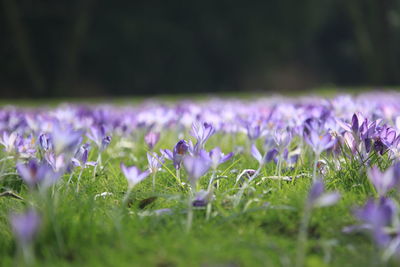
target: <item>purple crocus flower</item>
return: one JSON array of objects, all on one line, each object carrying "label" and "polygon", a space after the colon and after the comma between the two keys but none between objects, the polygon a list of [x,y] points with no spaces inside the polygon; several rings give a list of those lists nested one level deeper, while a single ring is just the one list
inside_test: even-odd
[{"label": "purple crocus flower", "polygon": [[360,130],[361,140],[365,141],[364,142],[366,152],[369,153],[371,148],[371,144],[373,139],[376,134],[376,121],[369,123],[368,119],[365,119],[361,126],[360,125]]},{"label": "purple crocus flower", "polygon": [[390,154],[392,154],[394,158],[400,158],[400,135],[398,135],[389,148],[390,150]]},{"label": "purple crocus flower", "polygon": [[88,161],[88,157],[90,146],[88,143],[81,146],[75,155],[72,159],[72,163],[77,167],[85,168],[89,166],[96,166],[98,162]]},{"label": "purple crocus flower", "polygon": [[51,152],[44,154],[44,158],[48,164],[52,167],[55,172],[60,172],[67,169],[68,167],[68,162],[64,154],[56,155],[53,153],[49,153]]},{"label": "purple crocus flower", "polygon": [[41,220],[39,215],[34,209],[30,209],[24,213],[18,214],[11,214],[10,219],[13,232],[16,238],[23,247],[27,245],[32,242],[39,228]]},{"label": "purple crocus flower", "polygon": [[[345,129],[345,133],[343,135],[346,142],[353,154],[359,153],[362,154],[369,153],[371,149],[372,141],[376,135],[376,126],[378,122],[376,121],[369,122],[368,118],[364,118],[361,114],[353,114],[351,125],[338,120],[337,119],[338,124],[344,129]],[[364,146],[360,146],[361,143]]]},{"label": "purple crocus flower", "polygon": [[251,142],[253,142],[259,138],[263,133],[262,128],[260,123],[251,121],[245,121],[244,124],[245,129],[248,137]]},{"label": "purple crocus flower", "polygon": [[39,144],[41,148],[42,149],[46,152],[52,149],[52,145],[51,140],[49,134],[45,133],[41,134],[40,133],[39,140]]},{"label": "purple crocus flower", "polygon": [[203,150],[201,150],[199,154],[195,155],[187,155],[183,160],[183,164],[187,172],[189,177],[188,178],[193,190],[195,190],[197,182],[203,175],[207,173],[211,166],[211,162],[207,153]]},{"label": "purple crocus flower", "polygon": [[332,147],[335,143],[336,141],[337,140],[332,137],[330,133],[323,134],[319,135],[318,133],[314,131],[310,131],[307,135],[305,132],[304,137],[305,141],[308,143],[313,150],[315,154],[320,155],[323,151],[328,149]]},{"label": "purple crocus flower", "polygon": [[110,144],[112,139],[111,136],[105,136],[102,140],[102,145],[101,143],[100,151],[102,151],[106,149],[109,145]]},{"label": "purple crocus flower", "polygon": [[264,162],[264,157],[263,157],[255,144],[254,143],[251,147],[251,155],[258,161],[260,165]]},{"label": "purple crocus flower", "polygon": [[171,153],[171,151],[167,149],[161,150],[161,152],[165,157],[166,159],[171,160],[173,161],[174,165],[174,166],[177,170],[180,169],[182,160],[184,156],[188,153],[189,149],[189,144],[184,140],[180,140],[174,147],[173,151]]},{"label": "purple crocus flower", "polygon": [[104,125],[100,125],[102,126],[91,126],[88,133],[86,135],[89,139],[93,141],[102,152],[111,142],[111,137],[107,135],[106,136],[106,131]]},{"label": "purple crocus flower", "polygon": [[362,208],[355,210],[355,216],[364,223],[360,228],[369,230],[372,234],[377,244],[381,246],[384,246],[389,243],[390,237],[385,231],[385,228],[390,226],[393,222],[396,214],[397,214],[397,209],[395,203],[389,198],[382,197],[377,200],[372,199],[368,200],[366,204]]},{"label": "purple crocus flower", "polygon": [[173,152],[173,156],[175,157],[179,155],[180,156],[181,156],[185,155],[188,151],[189,147],[188,143],[184,140],[180,140],[174,147]]},{"label": "purple crocus flower", "polygon": [[122,171],[128,182],[128,188],[131,189],[136,185],[145,179],[150,173],[149,169],[141,173],[140,169],[135,166],[126,167],[122,162],[120,166]]},{"label": "purple crocus flower", "polygon": [[353,135],[349,132],[345,132],[343,135],[343,138],[344,142],[350,150],[351,150],[352,154],[356,154],[356,153],[358,149],[358,144],[355,139]]},{"label": "purple crocus flower", "polygon": [[51,134],[51,136],[56,154],[65,153],[75,153],[77,148],[81,142],[82,138],[82,134],[80,131],[76,131],[71,128],[73,127],[66,125],[62,125],[65,127],[61,127],[62,126],[58,123],[54,125],[53,130]]},{"label": "purple crocus flower", "polygon": [[160,138],[160,133],[151,131],[147,133],[144,138],[145,141],[150,150],[154,148],[154,147],[158,142]]},{"label": "purple crocus flower", "polygon": [[391,148],[392,146],[397,144],[397,141],[396,132],[393,128],[385,126],[381,126],[383,127],[377,127],[377,133],[374,138],[374,150],[382,155],[386,150]]},{"label": "purple crocus flower", "polygon": [[387,147],[389,147],[392,145],[396,138],[396,132],[393,128],[389,127],[383,127],[379,135],[379,138],[383,144]]},{"label": "purple crocus flower", "polygon": [[27,136],[29,137],[18,136],[16,142],[16,149],[18,153],[21,158],[30,158],[35,157],[36,152],[37,148],[36,144],[35,139],[32,135]]},{"label": "purple crocus flower", "polygon": [[308,204],[312,207],[321,207],[334,205],[340,198],[340,194],[338,192],[334,192],[326,193],[325,190],[325,186],[323,181],[321,180],[318,180],[314,181],[308,195]]},{"label": "purple crocus flower", "polygon": [[276,156],[278,154],[278,150],[274,148],[270,150],[263,156],[262,156],[260,152],[257,148],[255,144],[254,143],[251,147],[251,154],[259,163],[261,165],[273,160]]},{"label": "purple crocus flower", "polygon": [[283,129],[274,132],[273,139],[277,147],[278,151],[282,152],[287,148],[290,143],[292,139],[292,133],[290,129]]},{"label": "purple crocus flower", "polygon": [[289,167],[293,167],[297,162],[300,155],[300,151],[302,151],[298,148],[290,152],[288,149],[286,149],[284,150],[282,159],[285,160],[288,166]]},{"label": "purple crocus flower", "polygon": [[205,122],[203,123],[193,123],[191,132],[190,132],[192,136],[196,138],[197,142],[194,149],[198,150],[204,148],[204,145],[209,138],[215,133],[215,128],[210,124]]},{"label": "purple crocus flower", "polygon": [[383,196],[398,183],[398,177],[395,176],[395,172],[393,167],[391,167],[384,172],[381,172],[377,166],[375,166],[368,170],[368,177],[374,186],[379,196]]},{"label": "purple crocus flower", "polygon": [[213,198],[213,194],[211,190],[207,191],[205,190],[201,190],[197,192],[196,193],[192,202],[193,207],[205,207]]},{"label": "purple crocus flower", "polygon": [[0,144],[1,144],[5,147],[5,151],[8,153],[14,152],[15,151],[16,143],[18,135],[16,132],[12,132],[10,135],[8,132],[4,131],[0,140]]},{"label": "purple crocus flower", "polygon": [[311,132],[315,132],[319,133],[323,131],[324,127],[323,126],[323,122],[320,120],[314,118],[310,118],[306,120],[305,120],[303,124],[303,135],[310,134]]},{"label": "purple crocus flower", "polygon": [[218,168],[219,165],[227,161],[233,157],[233,152],[231,152],[226,155],[223,153],[222,153],[220,148],[218,147],[216,147],[209,152],[209,156],[211,161],[211,166],[214,170]]},{"label": "purple crocus flower", "polygon": [[148,165],[150,173],[155,173],[160,170],[161,167],[163,162],[164,162],[164,157],[162,156],[157,156],[159,155],[155,152],[147,152]]},{"label": "purple crocus flower", "polygon": [[49,187],[57,181],[61,174],[58,172],[54,172],[52,168],[48,164],[40,163],[36,159],[32,159],[27,163],[18,163],[16,167],[19,174],[24,181],[31,187],[36,186],[34,185],[39,185],[45,188]]},{"label": "purple crocus flower", "polygon": [[359,132],[360,125],[359,121],[361,120],[357,117],[360,117],[362,122],[362,115],[360,114],[353,114],[352,119],[350,124],[338,119],[337,118],[337,123],[346,131],[352,133],[356,136],[357,136]]}]

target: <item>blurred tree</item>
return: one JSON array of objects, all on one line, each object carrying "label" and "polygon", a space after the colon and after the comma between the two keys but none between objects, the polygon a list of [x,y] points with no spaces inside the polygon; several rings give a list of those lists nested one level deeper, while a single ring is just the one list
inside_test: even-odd
[{"label": "blurred tree", "polygon": [[372,83],[385,83],[394,84],[399,82],[398,76],[399,72],[399,31],[399,25],[390,20],[390,16],[397,16],[397,21],[399,18],[399,1],[391,0],[359,0],[349,1],[343,0],[352,21],[353,29],[358,50],[362,59],[367,73]]},{"label": "blurred tree", "polygon": [[323,84],[352,85],[378,84],[387,85],[400,83],[400,5],[398,0],[356,0],[352,1],[316,0],[297,1],[293,0],[249,1],[223,0],[185,1],[181,0],[169,1],[153,0],[139,1],[71,0],[3,0],[0,11],[0,33],[3,37],[0,47],[0,86],[2,95],[31,97],[36,96],[63,96],[143,94],[265,89],[302,89]]}]

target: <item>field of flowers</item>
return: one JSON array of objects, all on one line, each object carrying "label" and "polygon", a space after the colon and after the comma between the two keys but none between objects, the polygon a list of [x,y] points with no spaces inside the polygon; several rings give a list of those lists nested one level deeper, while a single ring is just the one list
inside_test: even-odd
[{"label": "field of flowers", "polygon": [[356,96],[342,95],[330,98],[314,97],[265,97],[254,99],[222,99],[167,101],[144,101],[133,104],[62,104],[55,107],[2,106],[0,110],[0,266],[310,266],[398,266],[400,262],[400,160],[400,93],[371,93]]}]

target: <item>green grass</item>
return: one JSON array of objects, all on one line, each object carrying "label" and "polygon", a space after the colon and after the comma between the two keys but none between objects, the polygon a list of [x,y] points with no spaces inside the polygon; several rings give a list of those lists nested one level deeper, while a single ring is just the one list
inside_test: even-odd
[{"label": "green grass", "polygon": [[[133,189],[128,207],[122,206],[122,199],[128,185],[119,168],[120,162],[138,165],[142,170],[147,166],[145,151],[140,134],[129,140],[131,145],[125,148],[117,147],[120,142],[115,138],[103,157],[103,167],[93,180],[92,169],[86,169],[83,174],[79,193],[75,193],[77,173],[72,184],[67,185],[68,174],[57,184],[53,198],[49,189],[48,195],[42,196],[30,192],[17,176],[4,176],[0,182],[3,190],[10,189],[23,197],[23,201],[7,197],[0,197],[0,266],[22,266],[8,220],[10,212],[22,210],[31,203],[37,207],[43,218],[41,228],[34,245],[36,260],[34,266],[271,266],[293,266],[296,253],[296,241],[304,204],[311,183],[310,178],[300,178],[291,182],[283,182],[281,189],[277,180],[257,179],[246,192],[239,206],[233,207],[232,198],[238,189],[235,185],[236,176],[244,169],[257,167],[256,161],[245,152],[220,166],[219,172],[227,176],[216,190],[211,217],[207,222],[205,209],[195,210],[192,230],[185,234],[187,192],[178,185],[166,167],[175,172],[170,161],[156,177],[156,192],[152,190],[150,177]],[[343,234],[341,228],[356,223],[352,215],[352,208],[363,204],[368,197],[373,195],[364,170],[359,164],[349,161],[338,172],[330,168],[324,178],[330,190],[339,190],[342,195],[340,202],[334,206],[314,210],[310,221],[306,266],[372,266],[376,264],[377,251],[368,236],[363,234]],[[313,153],[307,152],[293,170],[284,170],[284,176],[299,173],[312,174]],[[207,145],[208,150],[219,144],[226,153],[233,149],[232,138],[217,135],[212,137]],[[165,133],[155,149],[172,147],[177,140],[174,132]],[[171,208],[173,213],[159,216],[149,215],[154,209]],[[270,162],[261,172],[262,176],[274,174],[276,165]],[[14,161],[7,161],[5,172],[15,172]],[[210,172],[200,180],[201,188],[206,188]],[[244,136],[237,136],[236,143],[246,148]],[[110,196],[94,199],[96,194],[110,192]],[[92,160],[96,160],[96,150],[91,153]],[[379,158],[380,163],[385,165],[385,158]],[[181,179],[186,180],[184,171]],[[151,203],[150,197],[155,197]]]}]

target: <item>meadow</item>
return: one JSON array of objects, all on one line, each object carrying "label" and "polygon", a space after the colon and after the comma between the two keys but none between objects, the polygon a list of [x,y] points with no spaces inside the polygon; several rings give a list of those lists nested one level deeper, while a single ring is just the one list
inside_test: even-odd
[{"label": "meadow", "polygon": [[195,100],[164,101],[155,99],[116,104],[85,103],[69,103],[46,106],[7,105],[0,108],[0,266],[342,266],[397,266],[400,262],[400,218],[398,209],[400,184],[400,93],[388,92],[354,95],[320,96],[236,98],[232,97]]}]

